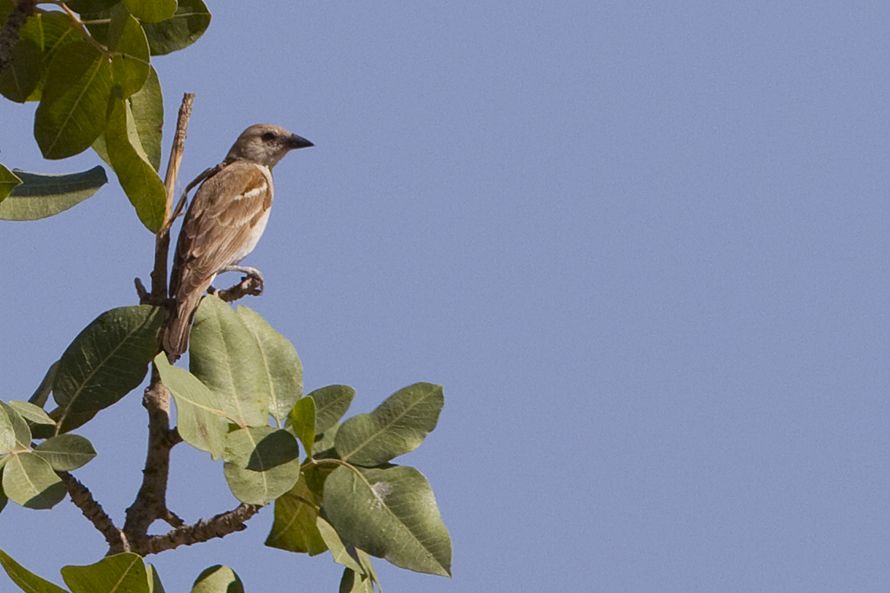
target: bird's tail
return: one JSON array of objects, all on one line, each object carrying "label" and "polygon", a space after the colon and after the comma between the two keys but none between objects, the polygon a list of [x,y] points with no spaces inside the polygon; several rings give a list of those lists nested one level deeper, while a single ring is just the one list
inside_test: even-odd
[{"label": "bird's tail", "polygon": [[176,360],[187,350],[190,332],[195,312],[203,294],[203,291],[193,291],[182,300],[177,300],[175,307],[166,325],[162,341],[162,347],[171,362]]}]

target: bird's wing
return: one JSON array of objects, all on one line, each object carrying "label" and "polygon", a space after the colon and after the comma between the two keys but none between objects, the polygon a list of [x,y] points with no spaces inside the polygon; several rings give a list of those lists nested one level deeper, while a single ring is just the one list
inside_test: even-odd
[{"label": "bird's wing", "polygon": [[247,254],[255,244],[272,202],[272,187],[265,169],[258,165],[241,161],[237,161],[226,166],[202,184],[189,207],[179,236],[171,279],[170,295],[184,294],[209,281],[224,267],[235,263]]}]

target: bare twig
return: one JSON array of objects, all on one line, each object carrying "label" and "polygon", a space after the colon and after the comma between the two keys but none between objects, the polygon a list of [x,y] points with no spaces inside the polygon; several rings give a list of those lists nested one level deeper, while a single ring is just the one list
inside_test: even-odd
[{"label": "bare twig", "polygon": [[216,291],[217,296],[226,302],[233,302],[245,296],[257,296],[261,294],[263,290],[263,281],[254,276],[243,276],[239,283],[227,289]]},{"label": "bare twig", "polygon": [[11,58],[12,51],[19,38],[19,33],[27,18],[33,13],[35,5],[35,0],[18,0],[13,10],[9,15],[2,29],[0,29],[0,72],[2,72],[9,62]]},{"label": "bare twig", "polygon": [[245,523],[263,507],[256,505],[241,504],[234,509],[217,515],[207,520],[200,520],[194,524],[173,529],[166,534],[148,537],[145,543],[145,547],[135,550],[141,554],[153,554],[172,549],[180,546],[196,544],[217,538],[221,538],[233,533],[246,529]]},{"label": "bare twig", "polygon": [[72,503],[78,507],[84,515],[104,537],[109,546],[109,553],[115,553],[129,551],[130,547],[126,538],[122,531],[118,529],[99,503],[94,499],[89,489],[69,472],[60,472],[59,474],[70,496]]},{"label": "bare twig", "polygon": [[[150,383],[144,392],[143,403],[149,417],[147,454],[143,472],[143,481],[133,503],[127,510],[123,531],[132,549],[139,550],[144,548],[148,539],[147,532],[151,524],[159,518],[173,525],[182,524],[181,520],[167,508],[166,498],[171,448],[182,440],[177,431],[170,428],[169,405],[170,393],[161,382],[157,368],[153,366]],[[166,194],[164,223],[156,238],[154,265],[151,275],[152,283],[149,299],[157,304],[165,302],[167,289],[167,260],[169,248],[169,222],[177,177],[181,161],[194,95],[186,92],[182,101],[168,164],[165,181]]]}]

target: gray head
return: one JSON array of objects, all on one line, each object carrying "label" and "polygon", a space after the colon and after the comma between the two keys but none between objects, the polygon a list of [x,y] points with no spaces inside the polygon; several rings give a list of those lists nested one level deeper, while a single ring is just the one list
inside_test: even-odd
[{"label": "gray head", "polygon": [[290,150],[314,146],[311,142],[279,126],[268,124],[256,124],[247,128],[237,139],[226,156],[226,160],[244,160],[267,166],[271,168]]}]

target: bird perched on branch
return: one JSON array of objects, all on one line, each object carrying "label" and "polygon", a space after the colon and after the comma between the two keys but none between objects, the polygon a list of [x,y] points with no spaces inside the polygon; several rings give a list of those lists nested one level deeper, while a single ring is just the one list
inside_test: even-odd
[{"label": "bird perched on branch", "polygon": [[258,270],[236,265],[255,248],[267,225],[274,192],[271,168],[291,150],[314,146],[311,142],[278,126],[265,124],[257,124],[247,128],[234,143],[223,162],[202,174],[204,178],[188,209],[179,235],[170,279],[169,294],[174,300],[173,310],[164,332],[163,347],[169,358],[175,359],[187,349],[189,333],[194,313],[203,295],[218,274],[227,271],[240,271],[263,282]]}]

